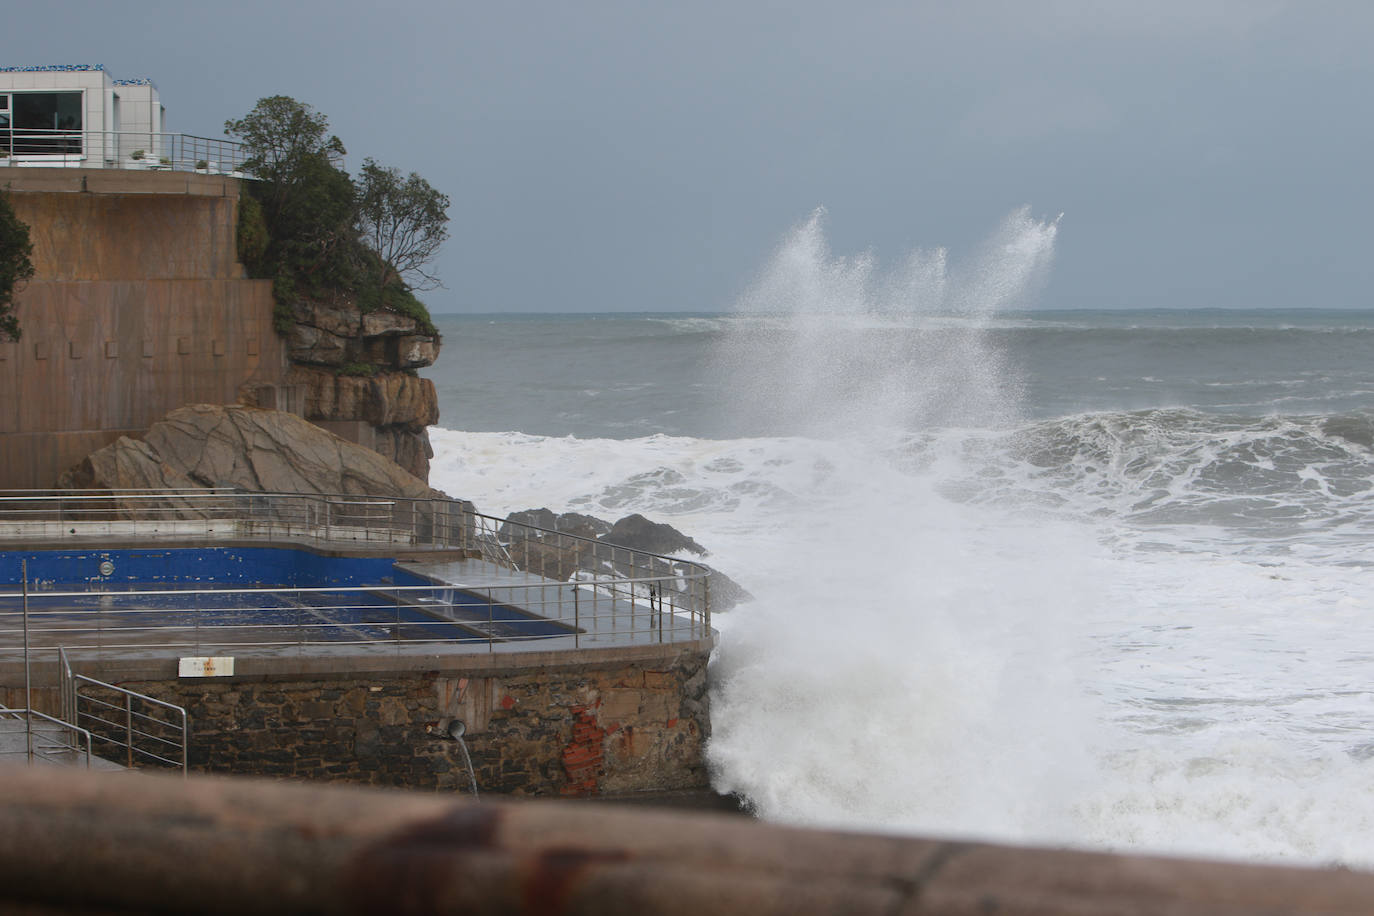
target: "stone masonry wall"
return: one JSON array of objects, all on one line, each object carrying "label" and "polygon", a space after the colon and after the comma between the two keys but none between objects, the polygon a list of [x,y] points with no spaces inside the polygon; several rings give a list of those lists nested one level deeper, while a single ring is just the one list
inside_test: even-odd
[{"label": "stone masonry wall", "polygon": [[465,792],[469,784],[458,743],[445,735],[450,720],[462,719],[480,792],[577,796],[699,788],[708,784],[703,751],[709,728],[706,687],[708,649],[692,648],[666,658],[485,670],[472,673],[426,671],[347,675],[325,674],[239,678],[122,681],[121,686],[185,706],[192,722],[191,761],[193,769],[209,772],[320,779]]}]

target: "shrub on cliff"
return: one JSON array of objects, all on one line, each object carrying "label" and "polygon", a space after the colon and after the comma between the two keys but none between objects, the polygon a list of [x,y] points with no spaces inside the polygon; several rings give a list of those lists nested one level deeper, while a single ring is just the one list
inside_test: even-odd
[{"label": "shrub on cliff", "polygon": [[[363,313],[383,308],[416,318],[428,334],[436,333],[427,310],[411,290],[439,285],[426,268],[447,236],[447,198],[414,173],[403,179],[398,170],[385,168],[368,158],[357,184],[337,165],[345,151],[338,138],[328,133],[328,119],[310,106],[282,95],[262,99],[246,117],[225,122],[225,133],[244,142],[248,156],[242,169],[260,180],[245,184],[246,196],[256,201],[240,208],[240,240],[256,247],[240,251],[252,275],[273,278],[278,303],[277,326],[289,332],[293,305],[301,298],[332,299],[342,296],[353,299]],[[255,222],[260,218],[266,241],[258,245]]]},{"label": "shrub on cliff", "polygon": [[19,287],[35,273],[31,259],[32,246],[27,225],[15,213],[6,194],[0,194],[0,340],[20,340],[21,331],[17,318],[13,313],[13,298]]},{"label": "shrub on cliff", "polygon": [[448,235],[447,227],[449,199],[415,172],[403,178],[398,169],[381,166],[370,158],[364,161],[358,184],[358,222],[363,240],[379,255],[386,269],[381,279],[383,287],[403,277],[412,289],[426,289],[441,285],[428,267]]},{"label": "shrub on cliff", "polygon": [[261,278],[268,274],[264,274],[265,258],[270,240],[261,205],[251,194],[244,193],[240,196],[237,232],[237,250],[239,258],[251,276]]}]

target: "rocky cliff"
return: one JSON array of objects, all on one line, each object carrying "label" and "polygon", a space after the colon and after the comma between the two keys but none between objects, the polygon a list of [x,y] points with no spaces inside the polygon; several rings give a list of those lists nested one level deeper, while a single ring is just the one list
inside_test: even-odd
[{"label": "rocky cliff", "polygon": [[[415,370],[432,364],[439,354],[440,338],[427,323],[386,309],[365,313],[354,303],[299,302],[292,309],[292,321],[285,337],[291,366],[285,377],[286,386],[300,392],[302,414],[306,419],[376,451],[422,480],[428,480],[429,459],[433,456],[426,428],[438,421],[438,399],[432,383],[415,375]],[[246,406],[280,406],[261,402],[256,388],[243,391],[240,399]]]}]

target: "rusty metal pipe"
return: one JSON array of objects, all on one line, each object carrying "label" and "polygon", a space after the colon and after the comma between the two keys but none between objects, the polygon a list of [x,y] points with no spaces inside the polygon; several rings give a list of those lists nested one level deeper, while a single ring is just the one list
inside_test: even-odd
[{"label": "rusty metal pipe", "polygon": [[50,912],[517,913],[622,914],[937,914],[1139,914],[1368,913],[1374,911],[1374,875],[1341,870],[1296,869],[1013,847],[785,828],[727,816],[554,802],[473,803],[415,793],[205,777],[191,779],[12,767],[0,773],[0,909]]}]

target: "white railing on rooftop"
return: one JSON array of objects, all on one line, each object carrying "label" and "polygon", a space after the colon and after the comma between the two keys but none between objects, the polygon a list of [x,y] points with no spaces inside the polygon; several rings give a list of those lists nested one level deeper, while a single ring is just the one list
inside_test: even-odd
[{"label": "white railing on rooftop", "polygon": [[0,167],[60,167],[191,172],[244,177],[241,169],[247,157],[244,145],[236,141],[169,132],[130,131],[14,129],[0,133]]}]

